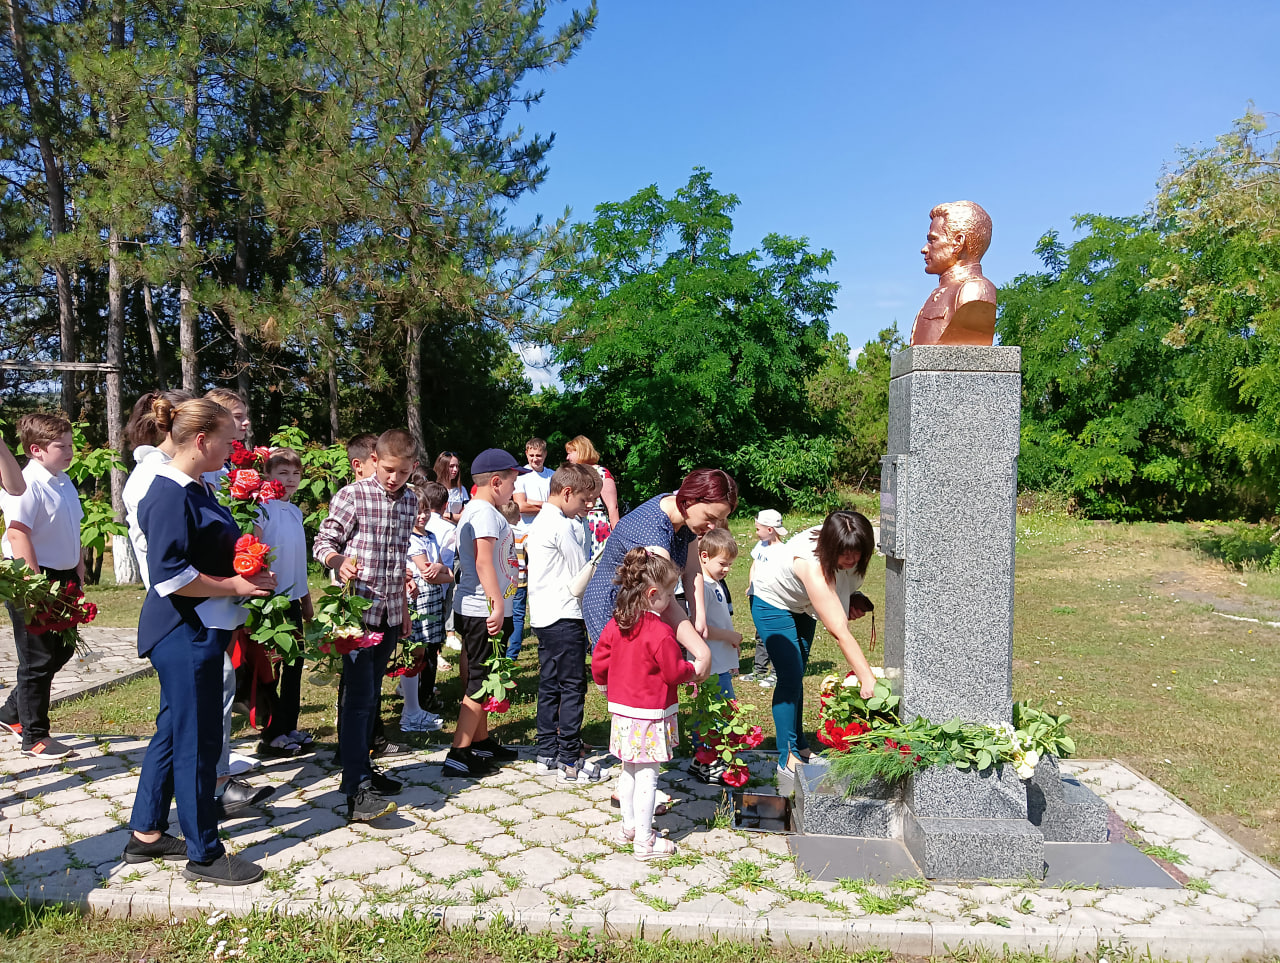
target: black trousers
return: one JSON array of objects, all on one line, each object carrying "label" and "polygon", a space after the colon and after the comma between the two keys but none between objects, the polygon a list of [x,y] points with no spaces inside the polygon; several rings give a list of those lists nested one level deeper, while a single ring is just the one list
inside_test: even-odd
[{"label": "black trousers", "polygon": [[[21,723],[23,730],[22,748],[29,748],[50,735],[49,714],[52,682],[57,672],[70,660],[75,650],[74,642],[63,643],[61,633],[33,633],[28,631],[23,611],[10,603],[5,603],[13,626],[18,662],[16,683],[0,711],[0,721],[10,724]],[[61,570],[41,567],[42,572],[55,582],[68,583],[78,580],[76,570]]]},{"label": "black trousers", "polygon": [[581,751],[581,732],[587,687],[585,659],[588,645],[584,620],[562,619],[536,630],[540,668],[536,723],[536,755],[573,767],[577,767]]}]

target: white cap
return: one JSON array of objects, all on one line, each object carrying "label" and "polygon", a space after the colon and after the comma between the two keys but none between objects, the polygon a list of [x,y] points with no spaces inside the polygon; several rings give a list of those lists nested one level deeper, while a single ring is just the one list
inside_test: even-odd
[{"label": "white cap", "polygon": [[785,537],[788,533],[782,523],[782,516],[777,510],[767,509],[759,512],[756,518],[756,522],[761,525],[775,529],[780,537]]}]

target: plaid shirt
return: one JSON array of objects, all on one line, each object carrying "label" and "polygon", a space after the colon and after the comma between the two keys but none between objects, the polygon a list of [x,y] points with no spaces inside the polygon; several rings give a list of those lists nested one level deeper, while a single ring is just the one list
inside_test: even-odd
[{"label": "plaid shirt", "polygon": [[334,554],[355,557],[360,574],[353,587],[356,593],[375,602],[364,615],[365,623],[373,627],[384,622],[389,627],[402,626],[405,595],[405,576],[409,541],[417,514],[417,496],[406,487],[393,495],[374,476],[345,486],[330,501],[329,515],[321,524],[313,545],[313,556],[323,564]]}]

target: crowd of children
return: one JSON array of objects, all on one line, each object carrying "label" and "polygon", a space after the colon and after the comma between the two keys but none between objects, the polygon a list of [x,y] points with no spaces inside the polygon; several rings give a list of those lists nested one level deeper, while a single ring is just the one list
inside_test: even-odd
[{"label": "crowd of children", "polygon": [[[622,835],[642,860],[672,853],[675,846],[652,829],[659,764],[671,759],[677,741],[677,685],[711,677],[732,697],[743,637],[734,627],[725,579],[739,551],[728,530],[712,526],[695,543],[701,575],[680,571],[662,547],[632,548],[617,569],[615,610],[592,649],[581,601],[602,526],[591,521],[609,477],[591,459],[573,458],[554,471],[546,466],[546,441],[529,439],[524,466],[502,449],[488,449],[472,459],[470,492],[462,483],[457,454],[445,451],[425,473],[414,438],[402,429],[356,436],[346,446],[354,480],[335,493],[310,547],[294,496],[303,480],[303,460],[293,448],[268,452],[262,475],[283,496],[261,504],[253,533],[272,552],[270,570],[248,578],[231,568],[232,516],[214,498],[230,464],[230,442],[245,438],[249,425],[246,400],[224,388],[201,400],[179,392],[153,392],[139,401],[128,428],[136,465],[124,489],[129,535],[148,590],[139,633],[139,655],[151,658],[161,679],[161,708],[138,790],[126,860],[187,859],[187,878],[239,885],[262,877],[260,868],[224,852],[216,821],[261,802],[271,793],[230,777],[230,721],[237,688],[229,647],[240,666],[240,697],[255,706],[261,757],[292,757],[314,749],[314,737],[298,728],[303,660],[273,661],[234,631],[245,621],[240,598],[275,594],[288,599],[290,620],[300,628],[315,617],[306,573],[309,556],[369,603],[362,616],[369,644],[342,658],[337,703],[337,753],[348,820],[371,821],[393,811],[401,784],[377,766],[380,759],[401,752],[382,731],[382,683],[392,656],[402,647],[413,659],[400,675],[401,733],[431,732],[447,725],[435,684],[448,639],[457,636],[462,693],[450,746],[441,765],[444,775],[475,779],[518,756],[492,735],[483,694],[495,654],[519,657],[526,621],[537,637],[539,669],[535,750],[537,769],[567,783],[595,783],[607,775],[586,753],[581,734],[589,676],[606,691],[612,722],[608,751],[621,762],[617,796],[622,812]],[[18,428],[30,462],[20,475],[8,448],[0,448],[1,501],[7,524],[3,552],[63,583],[83,581],[79,499],[66,471],[74,455],[70,423],[49,415],[25,415]],[[27,631],[20,609],[9,606],[19,653],[19,681],[0,711],[0,728],[21,738],[24,754],[57,759],[72,751],[49,734],[49,694],[53,676],[72,654],[54,638]],[[683,574],[690,615],[706,638],[710,656],[688,656],[662,614],[674,601]],[[751,570],[786,533],[776,512],[761,512]],[[169,801],[176,796],[185,841],[166,833]],[[714,783],[723,767],[693,764],[694,776]],[[757,643],[756,677],[769,670]],[[246,666],[255,689],[245,697]],[[199,656],[182,662],[180,645]]]}]

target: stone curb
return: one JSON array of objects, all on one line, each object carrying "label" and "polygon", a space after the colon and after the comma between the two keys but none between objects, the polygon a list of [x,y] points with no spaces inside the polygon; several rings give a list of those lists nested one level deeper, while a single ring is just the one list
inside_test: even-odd
[{"label": "stone curb", "polygon": [[244,890],[190,894],[175,901],[171,894],[121,892],[101,889],[84,896],[61,890],[55,883],[30,902],[69,905],[117,919],[192,919],[219,912],[242,917],[254,911],[348,916],[356,920],[372,915],[401,916],[409,912],[438,919],[445,928],[487,928],[501,920],[527,932],[585,932],[615,938],[636,938],[652,941],[666,937],[685,942],[719,939],[800,948],[835,948],[858,952],[875,949],[912,957],[947,957],[963,948],[1002,952],[1042,953],[1054,960],[1094,953],[1100,945],[1121,946],[1137,955],[1145,953],[1157,959],[1229,963],[1250,958],[1270,958],[1280,951],[1280,927],[1236,926],[1219,930],[1137,924],[1117,927],[935,923],[889,920],[834,920],[815,917],[789,919],[785,924],[773,924],[768,918],[721,920],[700,913],[576,910],[552,911],[476,906],[410,907],[392,904],[376,908],[322,907],[317,901],[284,899],[262,903]]},{"label": "stone curb", "polygon": [[51,708],[89,696],[95,695],[111,689],[141,677],[154,674],[154,667],[147,661],[140,660],[139,667],[135,670],[119,674],[104,680],[92,683],[76,689],[65,691],[50,698],[50,704]]}]

